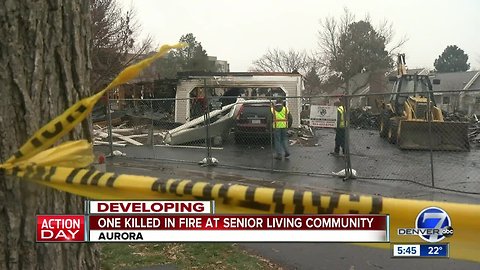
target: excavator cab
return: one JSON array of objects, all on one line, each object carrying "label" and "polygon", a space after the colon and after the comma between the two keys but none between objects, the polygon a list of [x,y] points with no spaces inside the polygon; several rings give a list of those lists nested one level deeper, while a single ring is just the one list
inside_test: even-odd
[{"label": "excavator cab", "polygon": [[[445,122],[443,116],[441,109],[436,106],[434,97],[432,84],[428,75],[420,75],[416,74],[412,75],[406,74],[404,55],[399,55],[398,62],[398,74],[394,81],[394,85],[390,101],[382,107],[382,111],[380,117],[380,137],[386,137],[389,142],[397,145],[402,149],[425,150],[468,151],[470,148],[468,138],[468,122]],[[435,85],[439,83],[439,80],[434,80]]]}]

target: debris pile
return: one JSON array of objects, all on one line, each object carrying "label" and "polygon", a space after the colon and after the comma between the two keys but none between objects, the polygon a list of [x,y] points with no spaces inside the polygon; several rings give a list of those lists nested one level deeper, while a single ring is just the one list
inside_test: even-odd
[{"label": "debris pile", "polygon": [[351,110],[350,117],[350,126],[356,129],[370,129],[368,130],[378,129],[379,125],[379,116],[378,114],[374,114],[369,110],[367,110],[359,108],[356,108]]},{"label": "debris pile", "polygon": [[479,120],[476,115],[472,115],[474,116],[470,118],[469,133],[468,135],[469,139],[470,142],[480,146],[480,124]]},{"label": "debris pile", "polygon": [[456,112],[450,113],[451,112],[442,111],[443,117],[444,117],[444,121],[449,122],[470,122],[475,121],[476,115],[469,117],[465,114],[460,112]]},{"label": "debris pile", "polygon": [[302,125],[300,129],[297,132],[297,136],[299,137],[308,138],[312,138],[314,137],[314,133],[311,127],[307,125]]},{"label": "debris pile", "polygon": [[[138,126],[134,128],[130,128],[126,127],[127,123],[123,123],[120,125],[113,127],[112,128],[113,146],[124,147],[128,144],[129,145],[135,145],[139,146],[151,143],[152,137],[153,137],[154,142],[158,141],[162,141],[165,135],[165,132],[153,132],[147,125],[143,126]],[[106,126],[94,125],[93,136],[94,134],[94,145],[109,145],[108,127]]]},{"label": "debris pile", "polygon": [[293,145],[298,144],[304,146],[313,146],[318,142],[318,138],[316,137],[312,128],[307,125],[302,125],[299,129],[289,130],[288,131],[288,136],[290,137],[289,141],[290,145]]},{"label": "debris pile", "polygon": [[451,112],[442,111],[443,117],[444,117],[444,121],[449,122],[468,122],[469,124],[468,133],[468,137],[470,142],[480,146],[480,122],[478,118],[475,114],[471,116],[469,116],[466,114],[461,112],[457,112],[449,113]]}]

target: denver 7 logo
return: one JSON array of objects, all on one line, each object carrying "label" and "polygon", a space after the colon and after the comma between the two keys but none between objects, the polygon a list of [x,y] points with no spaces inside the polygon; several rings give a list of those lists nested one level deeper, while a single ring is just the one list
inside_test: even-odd
[{"label": "denver 7 logo", "polygon": [[[449,216],[443,209],[436,207],[430,207],[425,209],[420,212],[416,219],[416,227],[420,231],[424,231],[426,232],[418,235],[423,239],[428,242],[438,242],[442,240],[446,237],[453,235],[453,230],[451,220]],[[426,230],[421,230],[423,229],[428,229]]]}]

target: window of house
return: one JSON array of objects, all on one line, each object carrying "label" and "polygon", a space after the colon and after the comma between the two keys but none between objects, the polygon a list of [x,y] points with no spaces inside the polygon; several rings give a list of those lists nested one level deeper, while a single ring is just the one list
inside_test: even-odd
[{"label": "window of house", "polygon": [[450,97],[448,96],[443,96],[442,99],[442,104],[450,104]]},{"label": "window of house", "polygon": [[475,102],[476,104],[480,104],[480,96],[476,96],[475,98]]}]

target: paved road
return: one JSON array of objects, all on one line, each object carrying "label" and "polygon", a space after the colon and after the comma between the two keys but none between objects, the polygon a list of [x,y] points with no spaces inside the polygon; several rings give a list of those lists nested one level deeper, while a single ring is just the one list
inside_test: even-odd
[{"label": "paved road", "polygon": [[[418,185],[414,183],[391,181],[370,180],[358,179],[348,181],[344,181],[340,178],[329,175],[311,175],[289,174],[281,172],[260,171],[225,167],[202,167],[194,163],[184,163],[168,162],[150,159],[133,159],[128,157],[117,157],[109,159],[110,167],[119,173],[132,173],[156,176],[220,182],[241,183],[262,186],[292,188],[305,188],[312,189],[327,193],[349,193],[375,195],[398,198],[407,198],[423,200],[445,201],[465,203],[480,203],[480,195],[471,195],[454,192],[441,191]],[[130,156],[130,151],[123,149]],[[140,148],[134,148],[136,152]]]},{"label": "paved road", "polygon": [[[326,192],[344,192],[348,191],[367,194],[374,188],[376,193],[382,193],[386,196],[415,198],[419,199],[453,201],[469,203],[480,203],[480,196],[469,196],[448,192],[440,192],[412,184],[403,184],[399,186],[397,182],[377,182],[355,180],[344,182],[337,178],[312,176],[292,175],[253,171],[241,171],[223,168],[207,168],[191,164],[168,163],[152,160],[138,160],[122,157],[109,159],[109,170],[119,173],[141,174],[162,177],[187,178],[194,180],[201,180],[226,181],[269,186],[304,186],[309,185],[313,188]],[[346,269],[350,270],[369,269],[433,269],[437,270],[458,269],[480,269],[480,264],[471,262],[448,259],[392,259],[390,250],[380,249],[348,244],[324,243],[242,243],[241,246],[252,252],[268,259],[286,269]],[[147,268],[151,270],[176,269],[171,264],[166,268],[162,266]]]},{"label": "paved road", "polygon": [[[206,150],[195,148],[150,147],[149,146],[118,148],[128,156],[109,158],[109,170],[119,173],[126,173],[219,182],[223,181],[275,187],[307,188],[327,192],[369,194],[401,198],[468,203],[480,203],[480,196],[437,190],[409,182],[384,180],[387,178],[406,178],[427,184],[431,182],[431,171],[427,169],[430,163],[430,153],[417,151],[401,151],[379,139],[375,132],[365,131],[353,131],[356,136],[356,143],[352,148],[352,164],[361,176],[375,177],[379,179],[359,179],[348,181],[343,181],[330,175],[331,171],[337,171],[343,168],[344,160],[328,155],[333,137],[332,131],[318,134],[318,140],[314,146],[292,146],[292,159],[272,163],[270,146],[252,145],[226,145],[221,149],[212,150],[212,155],[220,160],[222,167],[201,167],[195,163],[206,156]],[[480,264],[446,259],[391,259],[389,250],[345,244],[246,243],[241,245],[283,266],[287,269],[429,269],[441,270],[446,269],[480,269]],[[480,160],[480,151],[475,150],[467,153],[434,153],[435,165],[436,185],[470,191],[480,192],[479,169],[476,165]],[[271,172],[272,168],[276,170],[289,171],[308,171],[313,173],[309,175],[280,172]],[[253,167],[266,169],[264,171],[252,170]],[[106,151],[106,147],[98,147],[98,151]]]},{"label": "paved road", "polygon": [[[390,179],[409,180],[428,185],[432,185],[432,173],[434,176],[434,185],[439,187],[480,193],[480,165],[480,150],[474,149],[469,152],[450,152],[404,151],[400,150],[379,137],[376,131],[362,130],[352,130],[351,157],[352,166],[363,180],[368,179],[377,179],[370,183],[386,182]],[[211,155],[219,160],[221,165],[230,166],[229,170],[243,174],[245,170],[255,168],[293,172],[308,173],[317,176],[330,176],[332,172],[337,172],[344,168],[344,159],[330,156],[334,134],[332,130],[318,130],[313,142],[309,142],[302,139],[296,140],[296,144],[291,146],[292,157],[288,160],[282,161],[277,161],[273,159],[270,145],[255,144],[253,140],[246,144],[240,145],[227,141],[222,148],[212,150]],[[202,159],[208,154],[204,148],[181,148],[166,146],[158,146],[154,148],[146,146],[129,146],[117,149],[127,153],[127,157],[157,159],[196,162]],[[287,184],[295,184],[282,177],[282,173],[274,176]],[[302,185],[310,185],[315,183],[308,181],[302,181]],[[248,176],[260,178],[257,173],[249,173]],[[400,186],[407,185],[407,183],[397,182],[394,186]],[[430,168],[432,156],[433,160],[433,173]],[[353,190],[361,193],[365,190]],[[370,189],[369,194],[377,189]]]}]

